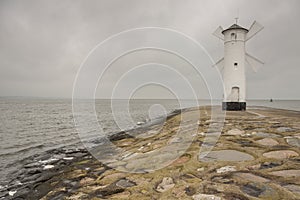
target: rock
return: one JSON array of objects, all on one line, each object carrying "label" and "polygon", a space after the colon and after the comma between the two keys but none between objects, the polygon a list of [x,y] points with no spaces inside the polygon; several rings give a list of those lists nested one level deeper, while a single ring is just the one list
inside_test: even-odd
[{"label": "rock", "polygon": [[257,165],[252,165],[247,167],[247,169],[252,170],[257,170],[261,168],[261,164],[255,164]]},{"label": "rock", "polygon": [[193,199],[196,200],[221,200],[221,197],[215,196],[216,195],[204,194],[196,194],[198,195],[193,195]]},{"label": "rock", "polygon": [[9,191],[8,195],[9,193],[9,196],[14,196],[16,192],[17,194],[17,191],[15,190],[13,191]]},{"label": "rock", "polygon": [[54,174],[55,173],[43,173],[40,177],[35,180],[35,184],[36,183],[44,182],[52,178]]},{"label": "rock", "polygon": [[197,134],[202,137],[206,135],[205,134],[204,132],[201,132]]},{"label": "rock", "polygon": [[276,129],[278,132],[282,133],[287,132],[291,132],[295,130],[289,127],[280,127]]},{"label": "rock", "polygon": [[266,190],[265,187],[260,186],[262,185],[258,185],[253,183],[248,183],[250,184],[243,185],[241,188],[242,191],[247,194],[251,196],[258,197]]},{"label": "rock", "polygon": [[265,153],[262,155],[268,158],[282,159],[286,159],[287,158],[299,156],[299,154],[294,151],[288,150],[281,150],[277,151],[273,151]]},{"label": "rock", "polygon": [[18,189],[17,193],[13,195],[13,198],[17,200],[24,199],[24,198],[30,191],[29,187],[21,187],[23,188],[18,188]]},{"label": "rock", "polygon": [[107,170],[103,167],[99,167],[101,168],[93,169],[95,170],[90,173],[94,174],[92,175],[99,176],[105,172]]},{"label": "rock", "polygon": [[20,177],[20,178],[22,181],[23,182],[28,182],[35,181],[39,178],[41,177],[41,173],[36,173],[38,174],[34,174],[29,176],[28,175]]},{"label": "rock", "polygon": [[229,179],[221,177],[215,177],[211,180],[214,182],[216,182],[224,184],[232,184],[234,181],[231,179]]},{"label": "rock", "polygon": [[279,144],[277,141],[271,138],[265,138],[263,139],[255,141],[261,145],[268,146],[274,146]]},{"label": "rock", "polygon": [[260,169],[264,169],[276,167],[282,165],[282,163],[280,162],[265,162],[262,164],[261,165]]},{"label": "rock", "polygon": [[269,121],[270,124],[280,124],[280,122],[276,121]]},{"label": "rock", "polygon": [[64,148],[62,149],[65,154],[69,154],[76,153],[83,151],[83,149],[78,149],[80,148],[75,149],[69,148]]},{"label": "rock", "polygon": [[197,170],[198,172],[202,172],[206,169],[203,167],[199,168]]},{"label": "rock", "polygon": [[73,157],[65,157],[62,159],[67,160],[73,160],[75,158]]},{"label": "rock", "polygon": [[41,165],[41,163],[30,163],[25,165],[24,164],[24,168],[34,168],[42,166]]},{"label": "rock", "polygon": [[253,132],[253,136],[265,138],[277,138],[282,137],[276,134],[271,133],[259,132]]},{"label": "rock", "polygon": [[[255,158],[249,154],[235,150],[220,150],[218,151],[212,151],[208,153],[206,152],[202,152],[199,156],[199,160],[204,162],[221,161],[241,161],[252,160]],[[207,155],[204,157],[202,156]]]},{"label": "rock", "polygon": [[89,185],[89,184],[94,182],[95,180],[94,179],[89,177],[84,177],[86,178],[81,179],[79,183],[80,183],[81,186],[85,185]]},{"label": "rock", "polygon": [[246,133],[241,135],[243,137],[251,137],[253,135],[250,133]]},{"label": "rock", "polygon": [[285,188],[291,191],[292,192],[297,194],[300,195],[300,186],[298,185],[289,184],[289,185],[282,186]]},{"label": "rock", "polygon": [[129,191],[125,191],[117,194],[115,194],[109,199],[118,199],[116,200],[123,199],[131,199],[129,198],[131,194],[131,192]]},{"label": "rock", "polygon": [[216,170],[217,173],[223,173],[236,171],[236,167],[234,166],[226,166],[222,167]]},{"label": "rock", "polygon": [[140,121],[136,123],[138,126],[142,125],[146,122],[140,122]]},{"label": "rock", "polygon": [[252,145],[253,142],[249,140],[245,139],[236,139],[235,142],[239,144],[241,144],[241,146],[245,147],[249,146],[253,146]]},{"label": "rock", "polygon": [[124,147],[131,146],[133,144],[133,140],[128,139],[124,139],[124,140],[121,141],[123,142],[120,142],[119,146]]},{"label": "rock", "polygon": [[126,179],[122,179],[116,182],[116,184],[117,186],[123,188],[127,188],[132,187],[136,185],[137,184],[133,182]]},{"label": "rock", "polygon": [[187,154],[185,155],[184,155],[177,159],[171,164],[176,165],[177,165],[185,163],[189,161],[191,156]]},{"label": "rock", "polygon": [[248,195],[259,198],[260,199],[265,199],[280,200],[283,198],[278,195],[278,189],[275,189],[270,185],[263,183],[247,183],[247,184],[240,187],[242,191]]},{"label": "rock", "polygon": [[300,147],[300,139],[296,137],[287,137],[286,140],[287,143],[292,146],[296,147]]},{"label": "rock", "polygon": [[102,174],[103,178],[102,177],[102,182],[106,182],[104,183],[114,181],[124,178],[126,175],[125,173],[119,172],[118,173],[114,173],[106,175],[106,173]]},{"label": "rock", "polygon": [[168,144],[177,143],[178,143],[182,142],[182,138],[176,137],[171,138],[168,142]]},{"label": "rock", "polygon": [[131,135],[126,133],[127,132],[122,131],[121,132],[114,134],[110,136],[109,135],[109,140],[112,141],[116,141],[124,139],[133,138],[135,138]]},{"label": "rock", "polygon": [[157,186],[156,191],[161,192],[161,193],[166,191],[174,187],[175,185],[172,178],[170,177],[164,177],[161,183]]},{"label": "rock", "polygon": [[43,171],[39,168],[31,168],[33,169],[29,169],[27,172],[27,174],[32,175],[37,174],[42,172]]},{"label": "rock", "polygon": [[189,186],[185,188],[185,192],[188,196],[192,196],[193,195],[196,193],[196,189],[192,187]]},{"label": "rock", "polygon": [[43,169],[44,170],[50,169],[56,167],[53,165],[45,165]]},{"label": "rock", "polygon": [[58,162],[60,160],[56,158],[51,158],[46,160],[41,160],[38,162],[44,164],[42,165],[49,164],[47,165],[52,165]]},{"label": "rock", "polygon": [[121,193],[125,191],[124,188],[121,188],[117,186],[114,184],[110,184],[110,185],[104,188],[99,189],[95,191],[95,194],[98,195],[105,196],[109,196],[114,194]]},{"label": "rock", "polygon": [[63,184],[66,185],[70,187],[74,187],[78,184],[76,183],[78,182],[69,180],[65,180],[64,179]]},{"label": "rock", "polygon": [[231,129],[233,130],[229,130],[226,134],[226,135],[233,136],[240,136],[246,132],[238,129]]},{"label": "rock", "polygon": [[300,170],[282,170],[280,171],[275,171],[268,173],[276,176],[289,177],[299,177],[300,175]]},{"label": "rock", "polygon": [[250,173],[236,173],[232,176],[236,178],[248,180],[252,182],[258,182],[262,183],[269,182],[269,179],[264,178]]},{"label": "rock", "polygon": [[23,185],[23,183],[22,182],[18,180],[17,182],[16,180],[16,185]]}]

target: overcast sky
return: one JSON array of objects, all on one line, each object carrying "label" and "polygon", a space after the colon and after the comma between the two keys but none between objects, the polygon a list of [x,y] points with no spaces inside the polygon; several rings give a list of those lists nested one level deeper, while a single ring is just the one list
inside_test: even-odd
[{"label": "overcast sky", "polygon": [[[217,60],[223,56],[223,43],[211,34],[219,25],[226,28],[234,23],[234,18],[239,14],[239,24],[248,29],[255,19],[265,28],[247,43],[247,51],[265,62],[264,66],[255,73],[251,70],[247,70],[247,99],[260,98],[300,99],[299,79],[300,71],[300,29],[299,25],[300,13],[300,0],[250,0],[246,1],[238,0],[147,0],[111,0],[83,1],[51,0],[45,1],[0,0],[0,96],[28,96],[51,97],[72,97],[72,89],[76,74],[81,64],[91,50],[99,43],[112,35],[128,29],[143,27],[159,27],[173,29],[191,37],[202,45],[213,59]],[[119,80],[123,73],[138,64],[148,61],[153,62],[153,54],[159,63],[163,59],[169,59],[168,65],[172,67],[176,65],[178,70],[185,67],[185,63],[173,62],[178,59],[172,58],[164,53],[155,56],[155,52],[144,51],[143,54],[135,53],[117,62],[107,72],[104,87],[99,86],[98,97],[107,97],[115,84],[114,80]],[[165,92],[158,88],[146,86],[144,92],[136,92],[136,96],[142,98],[156,97],[165,98],[172,96],[170,92]],[[161,80],[169,79],[176,82],[176,75],[160,72]],[[183,75],[194,84],[198,83],[194,79],[192,71]],[[143,71],[146,77],[140,76],[139,81],[157,75]],[[124,80],[123,88],[129,88],[132,83]],[[126,71],[119,70],[122,65],[127,65]],[[177,89],[185,91],[178,83]],[[144,55],[152,54],[152,60]],[[215,79],[209,76],[204,79]],[[153,71],[158,70],[152,65]],[[141,62],[132,62],[139,59]],[[202,65],[208,65],[205,61]]]}]

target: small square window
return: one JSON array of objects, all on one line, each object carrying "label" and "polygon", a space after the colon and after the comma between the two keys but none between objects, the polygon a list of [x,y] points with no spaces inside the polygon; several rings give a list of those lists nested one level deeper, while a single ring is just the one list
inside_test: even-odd
[{"label": "small square window", "polygon": [[238,66],[238,63],[234,63],[234,66]]}]

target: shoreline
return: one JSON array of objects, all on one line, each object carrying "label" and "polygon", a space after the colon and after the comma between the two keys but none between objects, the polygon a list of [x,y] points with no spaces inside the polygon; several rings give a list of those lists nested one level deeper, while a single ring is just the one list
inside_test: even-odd
[{"label": "shoreline", "polygon": [[[141,175],[119,172],[96,161],[86,149],[67,149],[62,148],[45,152],[45,155],[36,155],[24,162],[24,171],[20,170],[16,176],[16,180],[12,180],[11,187],[0,187],[0,198],[15,199],[38,199],[44,197],[43,199],[65,198],[67,199],[77,195],[78,198],[98,199],[126,197],[128,199],[138,197],[147,199],[154,195],[154,198],[175,198],[173,193],[177,191],[187,199],[193,199],[198,193],[219,196],[225,199],[229,199],[229,197],[236,197],[240,199],[251,199],[251,194],[260,193],[252,188],[254,191],[247,193],[249,189],[248,183],[243,183],[243,188],[235,188],[235,191],[227,192],[221,192],[218,188],[210,189],[200,185],[208,181],[212,188],[214,184],[227,186],[236,182],[241,182],[241,178],[231,177],[232,173],[249,173],[253,171],[252,175],[271,180],[273,185],[273,178],[277,184],[273,189],[270,185],[268,190],[274,190],[279,187],[277,181],[286,182],[286,185],[290,185],[293,179],[283,180],[278,180],[268,174],[261,173],[261,169],[250,170],[246,168],[246,164],[250,165],[258,165],[257,160],[268,162],[277,162],[277,166],[266,168],[273,170],[277,167],[277,171],[284,168],[287,162],[295,170],[300,169],[299,159],[299,149],[288,144],[286,136],[293,137],[293,134],[299,134],[300,112],[264,107],[266,110],[261,110],[250,107],[250,109],[260,113],[266,117],[258,119],[250,113],[244,112],[227,112],[225,126],[219,142],[215,148],[218,149],[234,149],[245,152],[245,148],[252,149],[251,153],[255,159],[251,161],[246,161],[241,164],[229,161],[212,164],[204,164],[197,160],[197,154],[199,150],[199,146],[203,143],[203,135],[201,135],[208,125],[209,115],[204,117],[199,125],[199,129],[202,129],[196,137],[196,139],[189,148],[186,153],[164,169]],[[154,124],[114,134],[109,138],[121,147],[126,141],[132,144],[124,148],[139,146],[125,133],[130,132],[148,131]],[[289,150],[298,154],[285,159],[267,159],[263,156],[254,156],[253,152],[261,154],[264,151],[274,151]],[[252,132],[278,135],[279,139],[275,138],[277,145],[269,146],[257,144],[258,138],[272,138],[270,137],[258,137]],[[166,123],[172,125],[174,120],[183,113],[194,112],[196,108],[191,108],[174,111],[172,115],[168,115]],[[164,179],[163,177],[170,177],[169,181],[173,187],[167,192],[160,192],[157,188]],[[225,174],[228,180],[215,171],[227,165],[228,164],[235,166],[235,171],[227,171]],[[288,189],[281,189],[277,195],[279,199],[283,195],[288,195],[292,199],[296,199],[299,197]],[[148,188],[150,192],[134,189],[144,184]],[[235,129],[239,130],[234,135],[222,136]],[[178,177],[168,171],[176,169],[181,176]],[[209,112],[209,107],[200,107],[200,112]],[[147,184],[138,183],[137,179],[146,179]],[[294,186],[290,186],[296,188],[300,185],[300,181],[294,181]],[[264,127],[267,131],[255,131]],[[163,140],[168,140],[172,133],[167,132],[168,138]],[[238,123],[241,119],[247,124],[242,124]],[[232,183],[220,183],[220,181],[228,181]],[[189,168],[188,173],[184,168]],[[186,191],[189,186],[191,191]],[[230,148],[230,145],[237,145]],[[274,123],[269,123],[272,119]]]},{"label": "shoreline", "polygon": [[[37,196],[29,197],[28,195],[32,192],[33,188],[30,188],[32,184],[34,185],[39,183],[44,182],[54,177],[57,173],[61,173],[70,165],[79,161],[83,159],[90,159],[95,160],[88,150],[84,146],[80,147],[74,147],[78,145],[74,144],[68,146],[62,147],[55,149],[48,150],[42,153],[33,155],[28,157],[21,160],[18,164],[22,165],[22,169],[20,171],[16,171],[10,174],[10,176],[15,176],[10,180],[5,180],[0,186],[0,199],[11,198],[11,199],[18,198],[22,199],[24,195],[25,199],[40,199],[43,195],[38,194]],[[161,116],[152,122],[145,123],[137,127],[123,131],[116,132],[108,136],[111,141],[115,141],[124,139],[128,136],[127,132],[132,132],[149,129],[150,127],[161,123]],[[171,112],[167,114],[166,121],[172,117],[181,113],[184,109],[176,109]],[[96,140],[95,144],[100,143],[101,138]],[[46,194],[46,190],[38,193]],[[107,170],[110,168],[106,166]],[[39,176],[35,175],[39,174]]]}]

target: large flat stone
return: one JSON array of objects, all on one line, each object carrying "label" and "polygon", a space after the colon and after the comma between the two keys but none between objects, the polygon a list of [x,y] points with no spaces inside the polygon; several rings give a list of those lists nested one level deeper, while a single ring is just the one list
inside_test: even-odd
[{"label": "large flat stone", "polygon": [[262,155],[268,158],[282,159],[286,159],[287,158],[299,156],[299,154],[294,151],[288,150],[281,150],[277,151],[273,151],[265,153]]},{"label": "large flat stone", "polygon": [[289,127],[280,127],[276,129],[278,130],[277,131],[281,133],[287,132],[291,132],[295,130]]},{"label": "large flat stone", "polygon": [[245,133],[245,131],[237,129],[231,129],[233,130],[229,130],[225,135],[234,136],[240,136]]},{"label": "large flat stone", "polygon": [[[212,151],[207,154],[207,152],[202,152],[199,156],[199,161],[207,162],[218,161],[240,161],[253,160],[254,158],[252,155],[242,152],[235,150],[220,150],[218,151]],[[202,155],[207,155],[203,158],[202,159]]]},{"label": "large flat stone", "polygon": [[292,146],[296,147],[300,147],[300,139],[297,137],[287,137],[286,140],[287,143]]},{"label": "large flat stone", "polygon": [[136,185],[135,183],[129,180],[125,179],[120,179],[120,180],[116,182],[116,184],[118,187],[125,188],[132,187]]},{"label": "large flat stone", "polygon": [[265,138],[279,138],[282,136],[273,133],[259,132],[255,132],[254,131],[253,136]]},{"label": "large flat stone", "polygon": [[265,139],[257,140],[256,142],[261,145],[268,146],[274,146],[279,144],[277,141],[271,138],[263,138]]},{"label": "large flat stone", "polygon": [[263,183],[257,183],[259,182],[253,183],[252,182],[242,186],[241,189],[243,192],[249,195],[254,197],[258,197],[260,199],[265,199],[279,200],[283,199],[279,197],[277,192],[275,189],[268,185]]},{"label": "large flat stone", "polygon": [[262,183],[269,182],[269,179],[264,178],[250,173],[235,173],[233,177],[236,178],[243,179],[253,182],[257,182]]},{"label": "large flat stone", "polygon": [[280,171],[274,171],[269,173],[276,176],[289,177],[299,177],[300,175],[300,170],[282,170]]},{"label": "large flat stone", "polygon": [[296,194],[300,195],[300,186],[298,185],[289,184],[289,185],[282,186],[285,188]]}]

